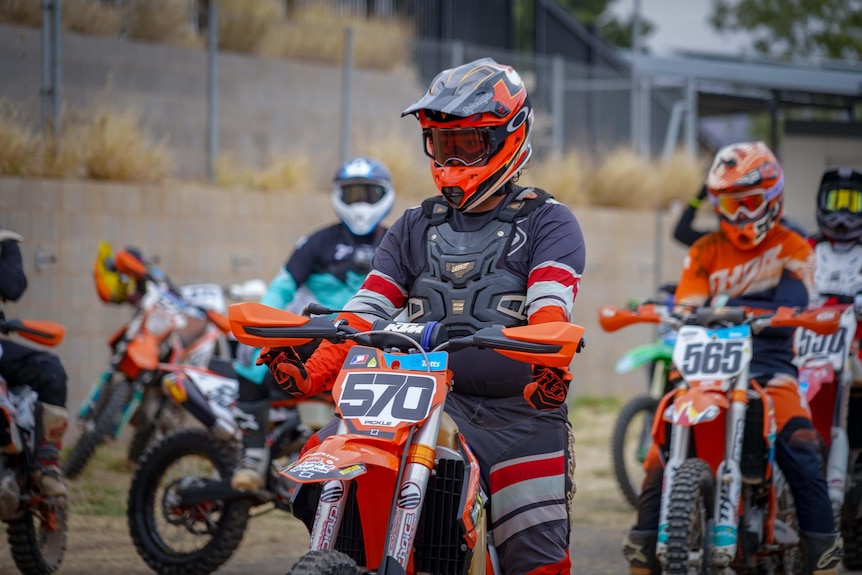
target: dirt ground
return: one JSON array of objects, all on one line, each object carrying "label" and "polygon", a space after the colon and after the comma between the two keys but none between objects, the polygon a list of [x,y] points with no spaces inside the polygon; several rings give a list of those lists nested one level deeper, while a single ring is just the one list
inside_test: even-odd
[{"label": "dirt ground", "polygon": [[[621,575],[628,572],[620,551],[621,540],[633,517],[633,513],[617,490],[610,467],[609,440],[614,411],[579,409],[575,423],[578,491],[574,501],[575,519],[571,550],[574,567],[572,572],[596,575]],[[109,508],[103,512],[95,502],[97,494],[116,493],[116,501],[124,501],[131,473],[120,466],[122,446],[109,446],[105,448],[116,461],[94,461],[94,470],[86,473],[72,485],[72,497],[78,497],[79,503],[73,506],[66,556],[59,573],[67,575],[150,575],[152,571],[137,554],[131,542],[123,508]],[[286,573],[307,547],[308,537],[303,525],[291,516],[280,512],[272,512],[252,519],[241,545],[230,561],[217,572],[221,575],[262,575]],[[5,542],[5,529],[0,527],[3,544],[0,548],[0,574],[11,575],[17,572]]]}]

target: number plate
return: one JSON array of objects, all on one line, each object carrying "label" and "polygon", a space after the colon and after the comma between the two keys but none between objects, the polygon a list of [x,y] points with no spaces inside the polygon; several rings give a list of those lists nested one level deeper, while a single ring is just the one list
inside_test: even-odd
[{"label": "number plate", "polygon": [[673,354],[674,363],[686,379],[697,380],[714,379],[725,380],[737,376],[750,361],[752,356],[750,327],[740,326],[713,330],[697,326],[684,326],[679,331]]},{"label": "number plate", "polygon": [[849,351],[849,345],[856,332],[856,320],[852,306],[848,306],[842,313],[839,328],[835,333],[824,335],[800,328],[797,329],[794,335],[794,350],[796,354],[794,362],[799,368],[808,361],[817,358],[824,358],[828,360],[836,372],[842,370]]}]

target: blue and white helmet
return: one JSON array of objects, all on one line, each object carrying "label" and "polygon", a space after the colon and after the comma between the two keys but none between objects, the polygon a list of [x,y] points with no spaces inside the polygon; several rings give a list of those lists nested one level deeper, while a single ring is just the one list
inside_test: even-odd
[{"label": "blue and white helmet", "polygon": [[388,214],[393,206],[395,193],[389,171],[382,162],[362,156],[349,160],[336,171],[333,181],[332,201],[335,212],[354,235],[363,236],[373,232],[380,223]]}]

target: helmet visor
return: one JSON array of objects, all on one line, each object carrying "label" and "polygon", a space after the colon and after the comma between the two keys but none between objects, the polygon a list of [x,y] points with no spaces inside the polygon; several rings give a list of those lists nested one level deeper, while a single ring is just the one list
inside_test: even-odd
[{"label": "helmet visor", "polygon": [[835,188],[821,194],[821,209],[828,211],[836,211],[845,210],[856,215],[862,213],[862,190],[842,188]]},{"label": "helmet visor", "polygon": [[376,184],[362,183],[347,183],[339,186],[341,200],[348,205],[361,202],[373,204],[381,200],[384,196],[386,192],[384,187]]},{"label": "helmet visor", "polygon": [[768,190],[756,189],[742,192],[721,194],[709,194],[710,200],[723,218],[730,222],[741,222],[758,220],[765,212],[767,205],[777,195],[781,188],[774,187]]},{"label": "helmet visor", "polygon": [[476,165],[490,157],[492,147],[490,130],[481,128],[459,128],[453,129],[429,128],[422,131],[425,142],[425,153],[441,166],[457,164],[468,166]]}]

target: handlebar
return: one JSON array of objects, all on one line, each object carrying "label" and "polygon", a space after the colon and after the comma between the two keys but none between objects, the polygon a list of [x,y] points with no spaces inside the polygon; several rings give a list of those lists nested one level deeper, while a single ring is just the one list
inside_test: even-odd
[{"label": "handlebar", "polygon": [[[580,326],[564,322],[558,322],[512,327],[492,326],[480,329],[472,335],[450,339],[443,326],[437,322],[421,323],[409,323],[383,319],[375,321],[369,331],[360,331],[343,320],[334,320],[328,317],[307,317],[255,303],[240,303],[229,306],[228,315],[232,331],[239,342],[255,347],[293,347],[303,345],[319,338],[338,343],[352,340],[359,344],[384,349],[431,351],[454,351],[468,347],[487,348],[519,361],[557,367],[567,367],[577,351],[585,330]],[[337,311],[312,303],[306,310],[309,314],[319,313],[329,315]]]},{"label": "handlebar", "polygon": [[675,312],[666,306],[648,304],[639,306],[634,310],[620,308],[612,306],[602,306],[599,311],[599,323],[605,331],[611,332],[636,323],[652,323],[666,325],[676,330],[685,325],[698,325],[706,327],[724,327],[749,324],[753,333],[757,333],[768,327],[779,328],[787,327],[792,328],[801,327],[822,334],[831,334],[839,329],[841,309],[828,307],[801,311],[790,307],[780,307],[774,311],[754,312],[747,308],[730,306],[714,307],[698,307],[686,312]]}]

